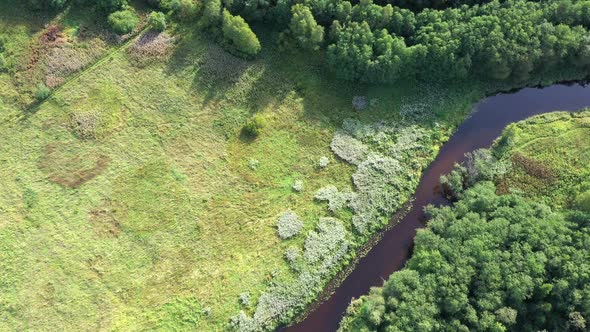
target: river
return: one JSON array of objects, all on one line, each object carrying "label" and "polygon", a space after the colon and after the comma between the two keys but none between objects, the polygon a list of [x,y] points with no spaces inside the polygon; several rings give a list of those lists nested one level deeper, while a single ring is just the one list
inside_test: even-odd
[{"label": "river", "polygon": [[465,153],[484,147],[489,147],[508,124],[525,119],[533,115],[554,111],[573,111],[590,105],[590,88],[579,84],[567,85],[558,84],[549,87],[541,88],[525,88],[513,93],[506,93],[488,97],[476,104],[472,115],[461,124],[447,143],[443,145],[437,157],[424,172],[414,196],[414,202],[412,208],[400,222],[384,234],[382,239],[360,260],[353,270],[335,290],[327,300],[316,306],[302,322],[283,329],[286,332],[325,332],[336,331],[343,314],[353,298],[357,298],[367,293],[372,286],[381,286],[391,273],[402,268],[410,256],[416,230],[425,226],[423,207],[429,204],[439,205],[448,203],[438,190],[440,176],[451,171],[455,163],[463,161]]}]

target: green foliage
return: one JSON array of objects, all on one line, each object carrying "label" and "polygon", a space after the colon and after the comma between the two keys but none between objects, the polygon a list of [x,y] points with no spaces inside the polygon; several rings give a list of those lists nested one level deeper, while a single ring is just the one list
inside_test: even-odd
[{"label": "green foliage", "polygon": [[39,83],[37,86],[34,94],[37,101],[42,101],[49,97],[50,93],[51,95],[51,90],[44,84],[43,83]]},{"label": "green foliage", "polygon": [[422,328],[447,331],[584,331],[590,312],[590,253],[587,249],[590,234],[588,208],[590,200],[588,181],[588,110],[573,113],[558,112],[541,115],[510,125],[490,150],[477,150],[469,154],[465,163],[458,165],[450,175],[443,177],[444,183],[453,189],[458,200],[452,207],[426,208],[431,219],[426,229],[418,232],[412,257],[404,269],[393,274],[382,288],[352,303],[341,325],[341,331],[412,331]]},{"label": "green foliage", "polygon": [[182,20],[191,20],[198,14],[199,8],[194,0],[162,0],[161,7],[171,11],[177,17]]},{"label": "green foliage", "polygon": [[133,11],[129,9],[118,11],[111,13],[108,17],[108,21],[113,31],[121,35],[129,33],[133,31],[139,22],[139,18],[137,16]]},{"label": "green foliage", "polygon": [[[126,0],[98,0],[95,2],[97,6],[105,12],[110,13],[121,10],[127,5],[128,1]],[[93,4],[93,1],[87,0],[82,0],[89,4]]]},{"label": "green foliage", "polygon": [[265,119],[264,119],[261,115],[257,114],[252,117],[248,119],[242,128],[241,133],[247,137],[252,138],[256,138],[260,133],[261,129],[265,127],[266,123]]},{"label": "green foliage", "polygon": [[586,212],[590,212],[590,191],[585,191],[587,192],[581,193],[576,197],[574,204],[575,207],[580,210]]},{"label": "green foliage", "polygon": [[7,63],[5,59],[3,54],[1,52],[0,54],[0,73],[6,71],[7,69]]},{"label": "green foliage", "polygon": [[405,269],[392,275],[379,293],[375,291],[354,303],[341,325],[341,331],[378,330],[415,331],[418,326],[464,331],[471,330],[537,331],[541,330],[564,331],[572,324],[579,326],[590,313],[590,287],[590,254],[584,244],[590,239],[590,230],[568,220],[565,214],[552,212],[550,208],[515,195],[498,196],[494,185],[489,182],[480,182],[466,192],[454,206],[428,210],[432,217],[427,229],[419,232],[415,240],[414,252]]},{"label": "green foliage", "polygon": [[466,154],[466,161],[460,165],[456,165],[450,174],[441,176],[441,183],[445,188],[450,196],[456,198],[460,198],[464,190],[472,186],[477,182],[482,181],[491,181],[496,180],[510,171],[511,163],[509,160],[498,160],[489,149],[479,149]]},{"label": "green foliage", "polygon": [[[253,3],[247,0],[234,0],[220,5],[251,22],[261,21],[272,22],[280,29],[289,27],[289,38],[280,38],[280,42],[293,37],[298,47],[317,50],[322,42],[325,28],[330,28],[327,51],[328,63],[337,74],[344,79],[374,83],[387,83],[408,79],[439,80],[453,80],[470,78],[524,82],[532,75],[542,73],[568,65],[586,70],[590,62],[590,49],[587,36],[590,20],[585,13],[588,7],[585,0],[580,2],[571,0],[542,2],[522,0],[494,1],[453,1],[452,3],[478,4],[473,6],[446,6],[451,2],[437,1],[421,1],[417,3],[395,2],[396,6],[377,4],[370,0],[363,0],[353,5],[349,1],[331,0],[318,0],[295,4],[289,1],[263,2]],[[206,17],[215,18],[219,10],[220,2],[214,1],[210,13]],[[418,11],[414,12],[402,7],[409,7]]]},{"label": "green foliage", "polygon": [[148,21],[150,28],[156,31],[161,32],[165,30],[167,25],[166,16],[164,13],[160,12],[152,11],[149,16]]},{"label": "green foliage", "polygon": [[244,19],[239,16],[234,16],[228,11],[224,9],[223,14],[222,28],[223,36],[228,46],[229,47],[246,56],[254,56],[260,51],[261,46],[256,36]]},{"label": "green foliage", "polygon": [[292,6],[291,11],[292,15],[289,27],[290,32],[300,47],[307,49],[318,50],[323,40],[324,34],[324,28],[316,23],[311,11],[308,7],[302,4],[296,4]]},{"label": "green foliage", "polygon": [[206,0],[204,3],[204,9],[201,21],[205,27],[218,27],[221,25],[222,17],[222,5],[221,0]]},{"label": "green foliage", "polygon": [[66,5],[68,1],[66,0],[28,0],[29,5],[34,9],[38,10],[43,9],[49,9],[53,10],[62,9]]}]

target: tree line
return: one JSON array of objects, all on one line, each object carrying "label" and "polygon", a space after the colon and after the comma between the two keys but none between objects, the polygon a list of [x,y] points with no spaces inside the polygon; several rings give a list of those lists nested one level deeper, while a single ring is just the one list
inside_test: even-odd
[{"label": "tree line", "polygon": [[[328,65],[343,79],[372,83],[389,83],[399,80],[450,80],[474,78],[497,80],[525,81],[533,74],[565,66],[573,66],[583,70],[590,65],[590,1],[559,0],[542,2],[521,0],[494,1],[428,0],[416,2],[411,6],[402,1],[395,5],[362,0],[357,3],[341,0],[308,0],[304,1],[282,0],[206,0],[202,3],[191,0],[144,0],[172,17],[199,22],[199,26],[213,34],[228,50],[245,57],[254,57],[261,49],[260,42],[249,24],[262,23],[280,32],[279,42],[286,48],[299,48],[312,52],[325,52]],[[28,0],[35,8],[58,9],[66,5],[92,5],[109,14],[109,21],[117,33],[126,33],[137,23],[125,0]]]}]

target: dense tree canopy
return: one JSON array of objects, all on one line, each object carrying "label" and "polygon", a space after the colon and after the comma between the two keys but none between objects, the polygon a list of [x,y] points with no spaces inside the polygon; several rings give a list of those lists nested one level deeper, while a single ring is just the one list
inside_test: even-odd
[{"label": "dense tree canopy", "polygon": [[590,317],[590,252],[587,247],[590,240],[590,215],[577,211],[562,213],[554,212],[547,206],[529,201],[516,195],[496,195],[492,182],[482,182],[465,192],[464,196],[455,206],[429,210],[432,218],[427,229],[420,231],[416,238],[414,254],[405,269],[392,275],[382,288],[374,288],[369,295],[354,303],[349,310],[349,316],[343,322],[342,329],[348,331],[539,331],[545,329],[551,331],[585,331],[586,322]]},{"label": "dense tree canopy", "polygon": [[301,4],[297,4],[291,7],[292,15],[290,25],[289,24],[290,31],[300,47],[307,49],[317,50],[322,42],[324,37],[324,28],[317,24],[310,10],[307,6]]},{"label": "dense tree canopy", "polygon": [[[384,1],[361,0],[357,3],[340,0],[315,0],[302,3],[292,0],[263,1],[255,0],[205,0],[203,6],[192,0],[145,0],[149,4],[180,19],[191,19],[200,12],[202,25],[227,42],[228,24],[224,23],[222,12],[227,9],[228,14],[239,19],[227,21],[239,22],[242,37],[235,39],[252,43],[249,51],[240,51],[242,55],[251,56],[257,53],[256,38],[249,23],[262,22],[278,31],[288,31],[295,47],[316,50],[325,45],[328,61],[334,71],[342,78],[373,83],[388,83],[399,79],[446,80],[473,78],[525,82],[531,75],[564,66],[585,70],[590,64],[590,37],[587,29],[590,25],[590,0],[550,0],[541,2],[525,0],[490,1],[462,0]],[[123,10],[128,0],[27,0],[36,8],[59,9],[69,3],[95,5],[106,13]]]}]

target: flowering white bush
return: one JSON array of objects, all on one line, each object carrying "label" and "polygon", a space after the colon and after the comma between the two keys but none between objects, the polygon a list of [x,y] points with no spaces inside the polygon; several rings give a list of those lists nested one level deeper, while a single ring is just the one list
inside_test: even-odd
[{"label": "flowering white bush", "polygon": [[278,233],[279,237],[283,239],[287,239],[292,237],[300,233],[300,232],[303,227],[303,223],[295,213],[289,210],[283,213],[277,220],[277,225]]},{"label": "flowering white bush", "polygon": [[303,191],[304,187],[304,182],[301,180],[296,180],[293,185],[292,187],[295,191],[299,192]]},{"label": "flowering white bush", "polygon": [[253,170],[256,170],[260,163],[259,160],[255,159],[250,159],[248,163],[249,168]]},{"label": "flowering white bush", "polygon": [[285,257],[290,264],[293,265],[300,256],[300,250],[296,247],[292,246],[288,248],[285,253]]},{"label": "flowering white bush", "polygon": [[272,329],[276,327],[277,322],[286,321],[295,311],[304,309],[306,304],[312,300],[314,295],[320,291],[325,277],[347,253],[349,244],[346,238],[346,230],[341,221],[333,218],[321,218],[317,230],[309,233],[305,243],[305,270],[298,275],[296,280],[288,282],[280,282],[271,287],[259,297],[254,314],[250,317],[242,312],[231,319],[231,326],[241,332],[251,332]]},{"label": "flowering white bush", "polygon": [[349,135],[341,131],[337,131],[334,136],[330,146],[333,152],[341,158],[355,165],[361,162],[366,156],[368,152],[368,147],[360,141]]},{"label": "flowering white bush", "polygon": [[329,185],[318,190],[314,197],[316,200],[323,201],[328,201],[328,208],[331,212],[335,212],[341,209],[347,205],[350,200],[354,197],[354,193],[348,192],[340,192],[334,185]]},{"label": "flowering white bush", "polygon": [[329,158],[325,156],[323,156],[319,159],[318,166],[321,168],[325,168],[329,163]]},{"label": "flowering white bush", "polygon": [[312,264],[324,259],[337,248],[342,245],[346,246],[346,229],[340,220],[333,218],[320,218],[320,220],[316,231],[311,231],[305,241],[304,250],[304,257],[307,262]]},{"label": "flowering white bush", "polygon": [[241,304],[246,306],[249,305],[250,301],[250,294],[247,292],[243,293],[242,292],[239,296],[239,301]]},{"label": "flowering white bush", "polygon": [[432,131],[417,125],[407,123],[389,124],[384,121],[366,124],[354,119],[348,119],[343,122],[342,129],[336,132],[331,145],[333,151],[342,158],[358,166],[357,170],[352,177],[356,192],[343,196],[335,188],[325,187],[316,193],[316,200],[329,200],[329,207],[331,211],[337,210],[341,205],[343,201],[347,201],[354,214],[352,220],[355,227],[359,232],[364,233],[386,222],[388,217],[396,211],[410,197],[418,182],[421,171],[434,155],[433,143],[431,138]]}]

